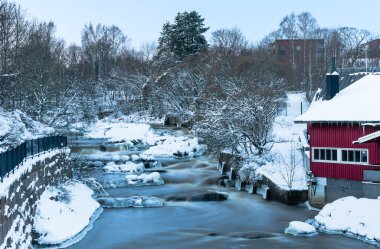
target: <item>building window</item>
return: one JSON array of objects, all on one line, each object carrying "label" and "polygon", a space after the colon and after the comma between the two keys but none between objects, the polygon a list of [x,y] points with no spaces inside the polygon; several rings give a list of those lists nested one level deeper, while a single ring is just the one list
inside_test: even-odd
[{"label": "building window", "polygon": [[342,154],[341,161],[344,162],[363,163],[368,163],[368,151],[366,150],[349,150],[344,149],[342,150]]},{"label": "building window", "polygon": [[334,162],[338,161],[338,150],[333,148],[313,148],[313,160],[316,161],[334,161]]},{"label": "building window", "polygon": [[366,149],[348,149],[328,148],[313,148],[313,156],[312,158],[314,162],[327,162],[340,163],[361,164],[367,164],[368,162],[368,150]]}]

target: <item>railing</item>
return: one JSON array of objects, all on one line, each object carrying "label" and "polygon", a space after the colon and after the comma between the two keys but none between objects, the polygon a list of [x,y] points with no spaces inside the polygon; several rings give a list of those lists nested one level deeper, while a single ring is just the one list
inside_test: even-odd
[{"label": "railing", "polygon": [[67,137],[63,136],[52,136],[48,137],[45,137],[26,141],[14,148],[0,154],[0,177],[2,182],[3,177],[12,172],[14,173],[15,168],[27,158],[40,153],[51,149],[58,148],[67,147]]}]

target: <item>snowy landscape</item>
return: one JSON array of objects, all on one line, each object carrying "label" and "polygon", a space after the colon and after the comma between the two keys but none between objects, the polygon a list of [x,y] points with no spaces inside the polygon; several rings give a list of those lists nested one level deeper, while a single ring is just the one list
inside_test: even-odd
[{"label": "snowy landscape", "polygon": [[[187,3],[190,8],[183,9],[182,3],[142,6],[120,1],[117,8],[110,3],[91,2],[93,9],[83,8],[80,15],[73,11],[83,7],[81,1],[72,11],[73,19],[93,11],[96,18],[89,18],[78,31],[70,26],[70,32],[81,38],[73,43],[60,35],[61,27],[55,23],[57,14],[45,19],[40,15],[35,16],[23,7],[42,9],[50,7],[46,0],[43,6],[19,0],[0,0],[0,249],[19,248],[338,248],[371,248],[380,246],[380,117],[378,112],[380,83],[380,38],[364,28],[332,23],[326,28],[308,10],[300,11],[291,2],[290,7],[298,12],[285,13],[265,35],[254,42],[245,29],[241,29],[231,21],[239,18],[220,13],[229,24],[214,20],[208,10],[203,12],[199,3]],[[130,9],[147,19],[152,27],[159,24],[156,38],[137,45],[129,33],[136,29],[145,30],[137,21],[120,25],[112,22],[98,23],[106,13],[112,20],[121,8],[127,11],[123,15],[126,21]],[[247,3],[228,5],[243,17],[246,10],[257,9],[268,3]],[[62,10],[71,4],[56,3]],[[321,3],[314,10],[317,14],[325,4]],[[287,8],[276,2],[281,13]],[[256,29],[257,23],[249,21],[251,29]],[[273,12],[273,2],[269,9],[261,13]],[[158,16],[151,15],[152,7]],[[94,12],[101,5],[102,12]],[[256,17],[250,10],[249,18]],[[373,9],[380,8],[371,2]]]}]

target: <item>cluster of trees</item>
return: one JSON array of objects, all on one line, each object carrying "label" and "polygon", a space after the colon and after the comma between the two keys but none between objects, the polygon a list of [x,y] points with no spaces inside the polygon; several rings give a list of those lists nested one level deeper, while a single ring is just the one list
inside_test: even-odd
[{"label": "cluster of trees", "polygon": [[[248,41],[238,28],[215,30],[211,35],[211,41],[207,41],[204,35],[209,28],[205,26],[204,19],[195,11],[178,13],[173,22],[164,23],[157,45],[153,42],[143,44],[138,52],[130,46],[130,40],[118,27],[88,24],[82,29],[82,45],[66,46],[63,40],[56,37],[54,24],[27,19],[24,11],[18,6],[5,0],[0,0],[0,106],[9,110],[20,109],[36,119],[53,126],[74,120],[92,120],[99,114],[118,111],[126,112],[146,110],[157,116],[168,115],[179,117],[182,122],[189,122],[215,152],[228,146],[233,152],[243,151],[249,154],[263,154],[272,144],[271,127],[274,118],[282,107],[286,89],[314,91],[325,72],[330,57],[335,56],[340,67],[354,67],[360,58],[361,46],[371,37],[368,31],[351,28],[326,29],[319,27],[317,21],[308,13],[292,14],[285,17],[277,30],[255,45]],[[318,68],[310,57],[312,53],[304,53],[304,71],[299,73],[293,63],[278,60],[278,52],[274,45],[277,39],[323,39],[323,62]],[[301,75],[301,79],[295,78],[294,74]],[[297,46],[292,46],[294,54]]]},{"label": "cluster of trees", "polygon": [[[359,59],[365,58],[365,51],[364,47],[367,42],[374,38],[369,31],[352,27],[326,28],[320,27],[316,19],[308,12],[303,12],[297,15],[293,13],[284,17],[281,22],[278,29],[270,34],[262,40],[263,45],[275,44],[277,39],[286,39],[290,41],[291,56],[288,56],[289,60],[285,61],[291,74],[285,75],[288,80],[293,82],[293,88],[297,90],[305,90],[311,95],[316,88],[319,87],[320,82],[330,64],[332,56],[336,58],[336,65],[340,68],[344,68],[363,67],[364,61]],[[303,67],[297,67],[297,60],[301,60]],[[301,59],[296,57],[299,50],[302,50]],[[279,47],[273,47],[278,54]]]},{"label": "cluster of trees", "polygon": [[128,99],[132,99],[136,96],[142,96],[142,86],[146,80],[148,68],[148,59],[141,53],[130,48],[130,40],[115,26],[94,25],[90,24],[85,26],[82,31],[82,46],[73,45],[66,47],[63,39],[58,39],[55,35],[55,25],[51,22],[46,23],[28,19],[25,13],[18,5],[2,0],[0,6],[0,106],[8,110],[19,109],[27,113],[32,117],[44,123],[51,125],[57,125],[69,119],[94,119],[97,113],[112,110]]}]

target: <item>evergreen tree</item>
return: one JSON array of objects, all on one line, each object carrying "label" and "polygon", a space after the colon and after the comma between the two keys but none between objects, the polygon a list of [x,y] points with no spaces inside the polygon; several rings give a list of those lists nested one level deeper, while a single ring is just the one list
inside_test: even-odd
[{"label": "evergreen tree", "polygon": [[159,39],[158,53],[158,57],[162,59],[167,59],[167,56],[174,57],[178,59],[182,59],[195,54],[207,48],[207,42],[203,34],[210,28],[204,26],[204,19],[195,11],[185,12],[177,14],[174,24],[166,23],[163,25],[163,29],[161,33],[161,37]]}]

